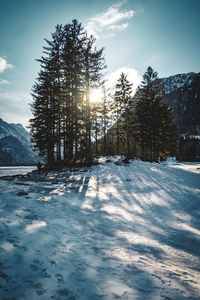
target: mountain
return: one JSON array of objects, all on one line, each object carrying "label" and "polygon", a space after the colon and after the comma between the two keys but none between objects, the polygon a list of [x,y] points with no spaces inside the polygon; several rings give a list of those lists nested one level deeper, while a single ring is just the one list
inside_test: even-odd
[{"label": "mountain", "polygon": [[167,77],[165,78],[161,78],[160,80],[162,83],[164,85],[166,94],[169,94],[181,88],[185,85],[190,85],[192,81],[193,81],[197,74],[193,72],[185,74],[179,74],[172,76]]},{"label": "mountain", "polygon": [[32,151],[30,141],[30,135],[26,129],[20,124],[10,124],[0,119],[0,166],[24,165],[35,165],[38,160],[38,154]]},{"label": "mountain", "polygon": [[160,80],[164,87],[166,94],[165,100],[169,102],[170,106],[174,108],[174,114],[178,128],[179,134],[192,135],[200,135],[200,73],[188,73],[186,74],[179,74],[165,78],[161,78]]}]

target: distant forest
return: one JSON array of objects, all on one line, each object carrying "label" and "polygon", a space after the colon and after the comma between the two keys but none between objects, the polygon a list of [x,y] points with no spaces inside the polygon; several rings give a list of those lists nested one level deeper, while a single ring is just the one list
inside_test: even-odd
[{"label": "distant forest", "polygon": [[[35,149],[39,151],[41,155],[45,157],[48,166],[63,165],[79,161],[90,163],[94,154],[101,155],[124,155],[127,159],[135,157],[150,161],[157,161],[176,154],[177,148],[177,132],[173,116],[172,109],[165,100],[165,90],[159,81],[157,72],[150,66],[144,74],[142,82],[137,89],[135,96],[132,95],[132,85],[128,80],[126,74],[122,73],[117,82],[113,92],[105,89],[103,73],[106,67],[103,48],[98,50],[95,46],[95,38],[88,35],[86,31],[77,20],[73,20],[71,24],[57,26],[51,40],[45,39],[46,45],[43,49],[43,56],[38,60],[41,68],[32,90],[33,102],[31,106],[33,117],[30,121],[32,140]],[[91,89],[101,88],[103,92],[102,101],[96,102],[90,99]]]}]

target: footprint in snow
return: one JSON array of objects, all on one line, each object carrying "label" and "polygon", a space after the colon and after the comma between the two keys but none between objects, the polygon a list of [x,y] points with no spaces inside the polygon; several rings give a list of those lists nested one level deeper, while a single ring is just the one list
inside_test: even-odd
[{"label": "footprint in snow", "polygon": [[34,261],[33,259],[33,264],[30,265],[30,268],[33,273],[33,276],[43,278],[49,278],[52,276],[48,274],[46,268],[45,268],[43,263],[36,259]]},{"label": "footprint in snow", "polygon": [[17,196],[24,196],[28,195],[28,192],[22,191],[21,191],[17,193]]},{"label": "footprint in snow", "polygon": [[23,219],[28,220],[38,220],[38,215],[31,212],[32,213],[28,213],[28,214],[23,216]]},{"label": "footprint in snow", "polygon": [[54,265],[56,265],[56,262],[53,260],[50,261],[51,266]]},{"label": "footprint in snow", "polygon": [[56,291],[56,294],[51,297],[52,299],[59,300],[76,300],[76,297],[66,288],[62,289],[60,289]]},{"label": "footprint in snow", "polygon": [[56,274],[55,276],[59,284],[64,284],[64,280],[62,275],[60,274]]},{"label": "footprint in snow", "polygon": [[37,283],[33,286],[37,289],[36,290],[37,295],[43,295],[45,293],[45,289],[43,287],[41,283]]}]

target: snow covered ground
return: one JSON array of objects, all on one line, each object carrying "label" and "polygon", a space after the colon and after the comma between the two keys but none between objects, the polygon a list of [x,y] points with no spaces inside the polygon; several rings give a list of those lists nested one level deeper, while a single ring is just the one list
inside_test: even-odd
[{"label": "snow covered ground", "polygon": [[130,164],[124,164],[117,159],[106,162],[102,157],[100,164],[87,169],[37,175],[33,174],[0,181],[0,299],[40,299],[44,300],[81,299],[89,300],[104,299],[146,299],[150,300],[165,299],[200,299],[200,174],[173,167],[133,160]]},{"label": "snow covered ground", "polygon": [[37,169],[37,167],[35,166],[20,166],[12,167],[14,166],[10,167],[9,166],[7,167],[0,167],[0,177],[14,175],[24,175],[28,173],[28,172],[32,172],[32,171]]},{"label": "snow covered ground", "polygon": [[186,163],[178,163],[173,165],[173,167],[179,168],[184,170],[187,171],[198,173],[200,174],[200,163],[184,162]]}]

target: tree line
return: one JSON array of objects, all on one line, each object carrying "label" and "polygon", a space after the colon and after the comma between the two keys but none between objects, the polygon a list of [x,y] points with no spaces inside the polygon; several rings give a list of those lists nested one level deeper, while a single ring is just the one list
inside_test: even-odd
[{"label": "tree line", "polygon": [[[89,36],[82,26],[77,20],[73,20],[71,24],[57,26],[51,40],[45,39],[47,45],[43,49],[43,55],[38,61],[42,66],[32,90],[33,101],[31,105],[33,117],[30,121],[32,139],[35,149],[39,150],[40,154],[46,158],[47,164],[52,165],[57,163],[80,160],[91,161],[93,154],[119,154],[124,155],[128,158],[136,157],[157,162],[160,157],[164,158],[176,152],[176,129],[172,114],[172,110],[164,100],[165,92],[159,81],[157,73],[150,66],[143,76],[143,80],[133,98],[132,91],[132,85],[128,80],[126,74],[122,73],[116,84],[114,92],[110,95],[106,89],[104,84],[103,71],[106,66],[102,47],[99,51],[95,46],[95,40],[93,36]],[[91,103],[90,98],[90,90],[101,86],[103,92],[102,101]]]}]

